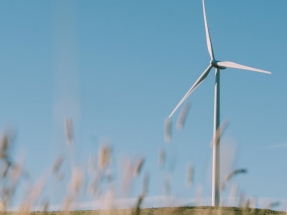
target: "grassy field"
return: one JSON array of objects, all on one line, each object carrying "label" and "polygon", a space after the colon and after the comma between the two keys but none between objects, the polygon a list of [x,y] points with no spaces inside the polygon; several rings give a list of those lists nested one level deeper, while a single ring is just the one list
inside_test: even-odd
[{"label": "grassy field", "polygon": [[[183,207],[179,208],[154,208],[142,209],[139,211],[127,209],[109,210],[94,210],[96,211],[88,210],[84,211],[62,212],[36,212],[30,213],[36,215],[63,215],[67,214],[76,215],[140,215],[197,215],[247,215],[251,214],[258,215],[263,215],[272,214],[281,215],[286,214],[286,212],[282,212],[270,210],[245,208],[229,207],[223,207],[219,208],[211,207]],[[19,214],[18,213],[14,212],[9,215]]]}]

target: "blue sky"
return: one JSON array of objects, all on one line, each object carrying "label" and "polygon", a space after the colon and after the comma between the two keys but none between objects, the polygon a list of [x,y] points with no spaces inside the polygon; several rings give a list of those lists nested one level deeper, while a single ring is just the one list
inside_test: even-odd
[{"label": "blue sky", "polygon": [[[103,143],[110,142],[113,146],[116,167],[122,157],[135,158],[146,157],[143,172],[149,172],[151,176],[149,196],[163,195],[163,181],[169,171],[172,176],[171,195],[186,198],[194,198],[197,186],[202,186],[203,197],[211,197],[211,154],[210,141],[212,136],[213,116],[213,96],[214,70],[206,80],[188,99],[192,104],[184,129],[179,132],[175,128],[176,121],[181,109],[173,116],[172,142],[167,145],[164,141],[163,122],[186,92],[210,62],[206,44],[201,1],[64,1],[0,1],[0,75],[0,120],[2,133],[7,128],[16,128],[15,156],[25,156],[25,165],[34,178],[41,176],[59,154],[67,152],[64,129],[64,118],[71,117],[74,123],[76,160],[80,165],[86,165],[91,155],[97,155],[99,146]],[[237,150],[234,162],[229,168],[248,168],[248,174],[236,177],[232,182],[237,183],[247,196],[262,198],[286,199],[286,191],[287,167],[285,163],[287,151],[287,147],[268,147],[275,145],[287,143],[286,129],[287,125],[287,95],[285,63],[287,46],[286,1],[230,1],[224,0],[217,2],[206,0],[207,17],[215,55],[218,60],[234,62],[270,71],[273,75],[267,75],[233,69],[224,70],[221,74],[221,120],[227,119],[231,122],[222,139],[222,151],[236,145]],[[190,189],[185,188],[186,165],[192,163],[195,169],[194,186]],[[161,148],[167,149],[167,165],[162,169],[157,166],[158,153]],[[143,175],[134,184],[135,189],[129,196],[138,196]],[[223,153],[223,164],[228,162],[225,158]]]}]

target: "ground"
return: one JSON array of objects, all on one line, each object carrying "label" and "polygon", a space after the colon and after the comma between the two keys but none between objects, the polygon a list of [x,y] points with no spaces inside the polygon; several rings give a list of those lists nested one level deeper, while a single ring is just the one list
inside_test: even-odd
[{"label": "ground", "polygon": [[179,208],[153,208],[141,209],[140,211],[134,210],[123,209],[117,210],[96,210],[94,211],[90,210],[84,211],[62,212],[46,212],[48,213],[40,212],[33,212],[32,215],[63,215],[67,214],[74,215],[264,215],[271,214],[282,215],[287,213],[285,212],[275,211],[271,210],[257,209],[248,208],[224,207],[217,208],[213,207],[183,207]]}]

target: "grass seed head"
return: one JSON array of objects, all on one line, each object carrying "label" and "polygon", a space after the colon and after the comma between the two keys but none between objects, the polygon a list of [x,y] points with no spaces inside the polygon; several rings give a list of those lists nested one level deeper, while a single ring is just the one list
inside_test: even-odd
[{"label": "grass seed head", "polygon": [[217,145],[221,137],[229,124],[229,121],[228,120],[224,120],[216,131],[215,133],[215,137],[212,138],[214,138],[212,142],[211,143],[211,147],[213,143],[214,144],[216,144]]},{"label": "grass seed head", "polygon": [[227,182],[234,176],[238,174],[240,174],[247,173],[247,169],[238,169],[233,171],[228,175],[227,176],[225,180]]},{"label": "grass seed head", "polygon": [[190,163],[187,167],[186,182],[187,187],[191,187],[193,183],[194,172],[194,168]]},{"label": "grass seed head", "polygon": [[141,170],[144,163],[144,159],[142,157],[137,163],[134,170],[134,175],[133,173],[134,177],[135,177],[139,175]]},{"label": "grass seed head", "polygon": [[99,157],[97,158],[99,158],[98,165],[99,169],[104,170],[110,162],[111,152],[111,148],[109,146],[105,145],[103,145],[100,149],[99,153]]},{"label": "grass seed head", "polygon": [[8,141],[8,137],[5,135],[4,135],[1,140],[0,153],[0,158],[3,159],[6,157],[8,148],[8,143],[9,145]]},{"label": "grass seed head", "polygon": [[1,177],[4,178],[6,177],[9,169],[11,165],[11,163],[10,162],[6,162],[4,165],[4,167],[2,171]]},{"label": "grass seed head", "polygon": [[65,157],[61,156],[57,158],[52,168],[52,172],[55,174],[58,174],[59,172],[59,170],[64,160],[64,158]]},{"label": "grass seed head", "polygon": [[183,127],[189,111],[191,104],[187,102],[182,111],[177,122],[177,128],[178,130],[182,130]]},{"label": "grass seed head", "polygon": [[164,138],[165,142],[170,142],[171,140],[171,120],[172,119],[168,118],[165,120],[164,127],[165,131],[164,135],[165,133]]},{"label": "grass seed head", "polygon": [[8,157],[8,154],[9,150],[11,147],[12,140],[14,136],[14,131],[6,131],[4,135],[2,136],[0,144],[0,159],[6,159],[7,161]]},{"label": "grass seed head", "polygon": [[68,145],[71,145],[73,142],[73,135],[72,122],[70,118],[66,118],[65,121],[65,126],[66,140]]},{"label": "grass seed head", "polygon": [[71,190],[73,194],[77,194],[79,192],[81,185],[83,181],[83,173],[78,169],[74,169],[73,172],[72,177]]},{"label": "grass seed head", "polygon": [[164,166],[165,162],[165,149],[160,149],[159,154],[159,166]]}]

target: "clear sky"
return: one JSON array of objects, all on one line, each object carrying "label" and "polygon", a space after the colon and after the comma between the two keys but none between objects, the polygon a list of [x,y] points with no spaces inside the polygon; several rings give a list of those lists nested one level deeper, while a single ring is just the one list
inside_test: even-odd
[{"label": "clear sky", "polygon": [[[160,0],[132,1],[38,1],[34,0],[20,1],[0,1],[0,72],[0,122],[2,134],[8,128],[16,128],[17,134],[14,150],[15,157],[24,157],[26,167],[35,179],[44,174],[50,167],[55,158],[68,150],[65,142],[64,119],[71,116],[74,125],[76,163],[85,167],[91,155],[97,156],[100,144],[108,142],[112,143],[115,169],[119,168],[120,159],[146,158],[143,171],[129,196],[138,197],[144,172],[151,173],[149,196],[164,196],[164,178],[171,174],[171,196],[194,199],[197,188],[202,186],[202,197],[211,197],[211,152],[210,143],[212,135],[214,70],[188,99],[192,104],[183,131],[177,131],[175,125],[181,109],[173,116],[172,141],[166,145],[164,141],[164,120],[207,66],[210,60],[207,50],[201,1],[164,1]],[[273,75],[268,75],[234,69],[223,70],[221,74],[221,120],[228,119],[230,123],[222,139],[222,178],[235,168],[247,168],[249,173],[234,177],[223,196],[228,195],[231,183],[237,183],[248,197],[267,198],[271,201],[285,199],[287,191],[287,166],[286,162],[287,148],[287,89],[286,85],[287,29],[287,1],[232,1],[226,0],[216,1],[206,0],[207,17],[215,55],[218,60],[234,62],[270,71]],[[190,162],[195,168],[193,188],[189,189],[185,187],[186,169]],[[160,148],[166,149],[166,165],[161,169],[157,164]]]}]

